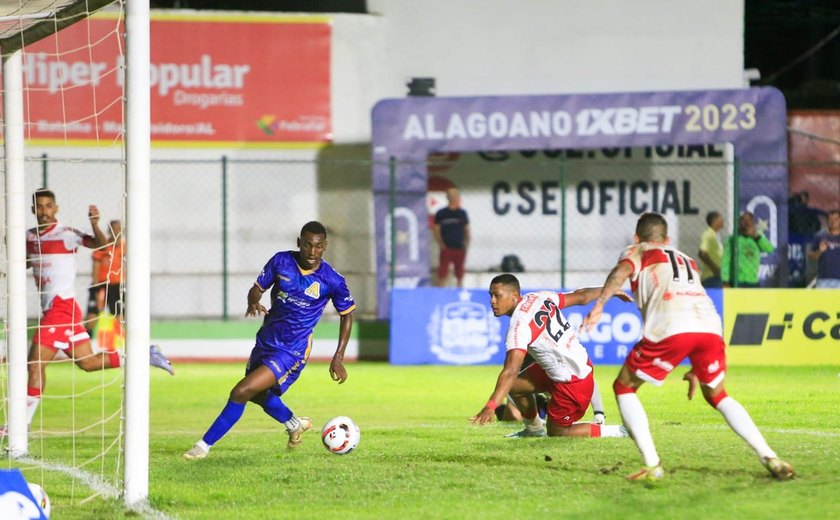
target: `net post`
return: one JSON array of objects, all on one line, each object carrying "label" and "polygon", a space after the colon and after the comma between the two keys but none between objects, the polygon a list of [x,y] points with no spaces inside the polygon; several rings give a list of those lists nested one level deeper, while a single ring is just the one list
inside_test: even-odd
[{"label": "net post", "polygon": [[150,377],[149,356],[150,334],[150,271],[148,263],[150,256],[150,131],[150,3],[137,0],[127,0],[126,5],[126,90],[125,94],[126,132],[125,138],[126,156],[126,286],[126,379],[125,402],[126,410],[125,433],[124,504],[131,509],[147,502],[149,482],[149,425]]},{"label": "net post", "polygon": [[26,263],[25,215],[26,207],[24,153],[24,110],[22,68],[22,51],[18,50],[3,57],[2,65],[3,83],[3,123],[6,209],[7,279],[7,305],[6,342],[8,362],[9,430],[9,451],[12,456],[20,456],[28,453],[26,409],[27,368]]}]

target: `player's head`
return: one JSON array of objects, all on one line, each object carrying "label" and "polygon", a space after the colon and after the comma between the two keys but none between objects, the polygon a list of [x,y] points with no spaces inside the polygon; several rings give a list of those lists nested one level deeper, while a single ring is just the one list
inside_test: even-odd
[{"label": "player's head", "polygon": [[121,236],[122,232],[122,225],[120,220],[114,219],[109,222],[109,226],[112,240],[117,238]]},{"label": "player's head", "polygon": [[829,230],[833,233],[837,233],[840,229],[840,209],[834,209],[827,212],[827,226]]},{"label": "player's head", "polygon": [[739,217],[738,226],[739,234],[749,236],[754,236],[756,232],[755,231],[755,219],[753,213],[747,211],[742,213]]},{"label": "player's head", "polygon": [[519,280],[512,274],[507,273],[496,276],[492,279],[489,289],[491,307],[495,317],[506,315],[510,316],[521,299],[521,290]]},{"label": "player's head", "polygon": [[43,227],[48,226],[56,222],[56,215],[59,208],[56,202],[55,194],[51,190],[44,188],[39,188],[33,193],[32,202],[32,211],[38,222],[39,227]]},{"label": "player's head", "polygon": [[717,211],[709,211],[706,216],[706,221],[708,226],[717,231],[722,228],[724,223],[722,214]]},{"label": "player's head", "polygon": [[651,242],[668,243],[668,227],[667,222],[663,216],[658,213],[648,212],[641,215],[638,220],[635,232],[635,237],[637,242]]},{"label": "player's head", "polygon": [[299,251],[298,262],[301,267],[306,270],[316,270],[320,265],[323,255],[327,248],[327,231],[322,223],[315,221],[310,221],[303,226],[297,241]]},{"label": "player's head", "polygon": [[457,207],[460,202],[460,193],[457,187],[449,187],[446,191],[447,200],[450,206]]}]

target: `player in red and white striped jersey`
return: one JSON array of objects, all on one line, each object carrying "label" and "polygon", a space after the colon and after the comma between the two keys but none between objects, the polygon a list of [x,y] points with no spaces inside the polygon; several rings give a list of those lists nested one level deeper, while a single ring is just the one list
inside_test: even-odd
[{"label": "player in red and white striped jersey", "polygon": [[[119,367],[122,363],[121,353],[114,351],[93,353],[89,335],[82,323],[84,315],[75,298],[76,259],[75,254],[79,246],[94,248],[102,247],[108,244],[108,239],[99,227],[99,211],[95,205],[89,206],[88,214],[93,232],[92,236],[58,222],[56,216],[59,209],[54,193],[46,189],[39,189],[34,193],[32,210],[37,220],[37,227],[27,231],[26,241],[27,253],[27,267],[31,267],[40,297],[43,314],[33,339],[28,358],[28,385],[27,420],[31,421],[40,402],[46,379],[46,364],[55,358],[59,351],[64,351],[79,367],[88,372]],[[154,365],[171,371],[168,360],[155,359],[154,352],[150,361]]]},{"label": "player in red and white striped jersey", "polygon": [[620,292],[622,286],[628,279],[644,321],[643,336],[628,355],[613,386],[623,421],[642,454],[644,466],[641,470],[628,476],[629,480],[648,480],[662,478],[663,471],[649,428],[647,416],[636,392],[645,381],[660,386],[669,373],[687,357],[693,368],[686,376],[690,384],[689,399],[698,381],[706,401],[723,415],[729,426],[753,448],[766,468],[777,478],[784,480],[794,476],[793,466],[781,460],[769,446],[743,406],[726,393],[723,383],[726,367],[725,345],[723,341],[721,319],[701,283],[696,261],[669,245],[667,222],[661,214],[645,213],[638,220],[635,233],[635,243],[623,251],[617,264],[610,273],[595,304],[582,323],[581,330],[591,330],[599,321],[606,301],[613,295]]},{"label": "player in red and white striped jersey", "polygon": [[[560,309],[575,305],[584,305],[592,301],[600,292],[600,288],[585,288],[567,293],[541,291],[521,295],[518,278],[511,274],[501,274],[492,280],[490,286],[490,302],[495,316],[512,316],[506,339],[507,354],[493,393],[485,407],[471,420],[480,425],[492,421],[497,403],[510,393],[521,413],[526,429],[511,436],[522,437],[546,436],[546,432],[537,412],[534,393],[545,392],[551,395],[547,408],[547,435],[552,436],[621,437],[628,435],[621,426],[579,422],[589,406],[594,386],[593,368],[586,351]],[[525,369],[519,371],[527,352],[535,362]],[[622,293],[616,297],[630,298]]]}]

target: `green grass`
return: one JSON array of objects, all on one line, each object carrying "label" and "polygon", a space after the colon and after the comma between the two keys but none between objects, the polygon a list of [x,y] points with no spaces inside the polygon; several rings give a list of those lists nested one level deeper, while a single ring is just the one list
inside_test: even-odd
[{"label": "green grass", "polygon": [[[668,477],[651,487],[623,480],[624,475],[640,467],[640,456],[630,439],[505,439],[503,435],[520,427],[515,423],[496,423],[484,428],[473,427],[467,419],[483,406],[494,385],[498,367],[395,367],[382,363],[348,364],[349,380],[342,386],[330,381],[325,363],[309,366],[285,398],[296,414],[311,416],[318,427],[335,415],[350,415],[363,430],[359,448],[347,456],[334,456],[321,447],[317,432],[308,432],[300,449],[287,451],[283,428],[251,404],[241,420],[204,461],[185,461],[180,456],[200,437],[224,404],[231,386],[241,377],[243,366],[236,364],[178,364],[176,378],[155,370],[152,374],[150,464],[150,506],[172,518],[503,518],[577,515],[592,518],[840,518],[840,367],[731,367],[727,376],[727,391],[747,408],[773,448],[794,465],[800,476],[790,482],[777,482],[761,467],[753,453],[703,400],[686,401],[685,386],[676,374],[661,388],[646,386],[640,391]],[[24,467],[27,478],[43,481],[53,503],[53,518],[123,518],[120,500],[83,499],[93,493],[66,475],[28,465]],[[33,454],[50,460],[70,461],[68,437],[57,433],[33,441]],[[49,392],[65,391],[72,379],[78,388],[94,375],[62,366],[49,368]],[[596,371],[606,401],[608,422],[616,423],[619,417],[609,388],[618,367],[602,366]],[[107,394],[86,396],[76,404],[76,415],[97,414],[103,401],[109,406],[119,389],[110,389]],[[43,426],[56,432],[72,411],[46,401]],[[76,436],[77,447],[90,455],[100,447],[99,432]],[[112,477],[117,464],[97,461],[84,469]],[[106,438],[114,426],[105,425]]]}]

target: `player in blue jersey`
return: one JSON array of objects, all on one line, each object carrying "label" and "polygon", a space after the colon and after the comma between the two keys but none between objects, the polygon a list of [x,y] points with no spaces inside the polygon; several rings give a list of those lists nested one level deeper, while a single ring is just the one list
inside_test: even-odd
[{"label": "player in blue jersey", "polygon": [[[352,328],[352,314],[356,307],[343,277],[321,258],[327,248],[327,231],[321,223],[313,221],[304,225],[297,241],[299,251],[278,252],[267,263],[248,294],[246,316],[265,316],[247,365],[245,377],[235,385],[223,410],[201,439],[183,456],[187,459],[201,459],[206,457],[211,447],[228,432],[241,417],[248,401],[259,404],[266,413],[285,426],[288,436],[287,448],[296,448],[302,441],[302,434],[313,425],[309,418],[295,416],[281,398],[292,384],[297,380],[305,366],[312,344],[313,329],[321,317],[327,302],[331,300],[340,315],[340,329],[338,345],[329,368],[331,378],[341,384],[348,378],[343,359]],[[260,301],[262,294],[271,288],[271,308],[267,311]]]}]

